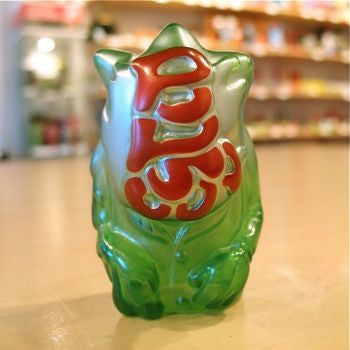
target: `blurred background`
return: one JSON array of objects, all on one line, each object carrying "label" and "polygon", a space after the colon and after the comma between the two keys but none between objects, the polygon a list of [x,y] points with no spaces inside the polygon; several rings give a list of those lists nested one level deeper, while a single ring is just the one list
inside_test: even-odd
[{"label": "blurred background", "polygon": [[243,0],[95,1],[1,1],[0,7],[0,159],[12,159],[17,157],[50,158],[85,155],[91,152],[98,138],[99,121],[106,94],[93,65],[92,56],[98,49],[107,47],[129,50],[138,53],[144,50],[163,26],[170,22],[177,22],[192,30],[203,46],[216,50],[243,51],[252,56],[255,62],[255,78],[245,110],[246,124],[255,143],[270,143],[272,147],[281,142],[347,142],[349,137],[349,3],[345,0],[320,1],[306,0],[269,0],[263,1]]},{"label": "blurred background", "polygon": [[[103,349],[226,349],[293,350],[297,349],[344,350],[349,348],[348,282],[349,184],[349,0],[268,0],[76,1],[0,1],[0,348],[14,350]],[[109,280],[96,253],[96,234],[91,221],[92,180],[88,170],[89,156],[99,137],[99,123],[106,96],[106,92],[93,64],[93,53],[102,48],[123,49],[139,53],[145,49],[161,29],[170,22],[178,22],[193,32],[203,46],[216,50],[241,51],[250,54],[255,63],[255,77],[245,108],[245,122],[256,145],[264,213],[263,230],[244,296],[233,308],[213,316],[173,317],[151,323],[119,316],[113,305]],[[194,237],[183,237],[192,232],[180,229],[174,238],[165,232],[166,252],[173,250],[175,261],[184,262],[188,253],[179,249],[181,239],[188,244]],[[140,244],[153,240],[150,230]],[[101,210],[101,218],[108,220],[108,211]],[[211,232],[204,226],[201,237]],[[123,221],[133,223],[137,215]],[[126,239],[133,232],[122,231]]]}]

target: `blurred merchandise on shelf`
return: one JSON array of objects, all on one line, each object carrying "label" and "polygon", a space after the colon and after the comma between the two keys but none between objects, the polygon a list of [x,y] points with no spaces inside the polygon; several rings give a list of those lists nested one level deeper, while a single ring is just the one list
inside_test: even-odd
[{"label": "blurred merchandise on shelf", "polygon": [[293,116],[277,115],[272,117],[258,116],[247,121],[247,127],[250,134],[254,140],[259,141],[304,140],[340,140],[349,138],[349,124],[347,118],[343,118],[337,114],[329,113],[324,116],[313,115],[306,120],[299,120]]},{"label": "blurred merchandise on shelf", "polygon": [[110,14],[106,13],[100,13],[102,14],[98,14],[91,24],[90,27],[89,39],[98,44],[104,42],[108,36],[115,33],[116,31],[115,26],[113,22],[113,19]]},{"label": "blurred merchandise on shelf", "polygon": [[260,79],[256,78],[256,80],[252,87],[249,97],[259,100],[274,99],[282,100],[295,99],[320,99],[337,101],[349,101],[349,87],[346,81],[338,80],[333,80],[317,78],[302,77],[296,76],[289,79],[279,79],[267,78],[265,74],[265,79]]},{"label": "blurred merchandise on shelf", "polygon": [[190,6],[200,6],[209,8],[210,7],[225,10],[229,10],[245,12],[253,12],[264,15],[274,16],[281,15],[287,17],[303,18],[318,21],[329,21],[333,23],[349,23],[349,4],[347,0],[297,0],[293,1],[289,0],[209,0],[157,0],[156,3],[178,3]]},{"label": "blurred merchandise on shelf", "polygon": [[[106,91],[100,82],[93,65],[93,53],[102,48],[122,49],[138,54],[146,48],[162,27],[171,22],[178,22],[193,32],[203,46],[216,50],[242,51],[252,56],[255,64],[255,76],[245,109],[245,118],[252,136],[255,141],[296,140],[346,140],[349,136],[348,118],[349,110],[349,2],[345,0],[298,0],[294,1],[284,0],[183,0],[113,1],[92,0],[88,1],[30,1],[20,2],[15,17],[9,20],[8,30],[20,32],[19,46],[13,44],[16,39],[14,34],[3,52],[17,50],[11,56],[21,60],[23,92],[13,99],[24,111],[24,126],[19,126],[27,132],[27,154],[33,157],[45,157],[78,154],[90,151],[96,144]],[[0,131],[0,154],[11,154],[11,149],[2,147]],[[4,73],[8,68],[0,66],[0,72]],[[25,105],[18,98],[23,97]],[[11,112],[16,109],[12,103]]]},{"label": "blurred merchandise on shelf", "polygon": [[29,133],[30,155],[35,158],[61,157],[75,155],[82,155],[88,153],[87,145],[81,141],[81,136],[79,133],[79,120],[75,115],[62,116],[42,114],[40,112],[31,114],[29,125]]},{"label": "blurred merchandise on shelf", "polygon": [[291,56],[297,58],[307,58],[318,61],[321,60],[330,60],[348,63],[349,45],[348,28],[338,28],[326,29],[321,26],[317,26],[311,29],[300,26],[297,26],[293,23],[280,23],[266,19],[256,19],[253,23],[250,19],[240,18],[234,15],[228,15],[218,14],[216,15],[210,15],[207,20],[206,32],[206,36],[208,43],[214,49],[235,49],[245,51],[254,56],[260,57],[265,56]]},{"label": "blurred merchandise on shelf", "polygon": [[22,54],[22,67],[25,86],[23,92],[26,100],[28,120],[28,154],[35,158],[60,157],[85,154],[89,152],[87,140],[87,127],[89,123],[88,100],[85,88],[86,82],[86,68],[85,45],[87,38],[87,18],[84,3],[68,1],[66,2],[27,2],[22,4],[18,16],[22,29],[22,38],[20,47]]},{"label": "blurred merchandise on shelf", "polygon": [[85,10],[85,6],[83,6],[82,1],[26,1],[22,3],[18,13],[18,20],[24,22],[37,22],[61,24],[72,25],[78,25],[84,21],[86,15]]},{"label": "blurred merchandise on shelf", "polygon": [[[145,49],[167,19],[162,23],[160,19],[165,13],[182,18],[185,25],[185,12],[191,11],[199,20],[188,20],[189,29],[194,31],[202,44],[215,50],[227,50],[248,52],[255,60],[255,79],[248,98],[245,116],[252,138],[257,141],[310,140],[343,140],[349,137],[348,115],[349,111],[349,86],[348,82],[349,68],[349,8],[346,1],[232,1],[188,0],[186,1],[161,1],[133,2],[134,7],[124,1],[118,2],[100,2],[94,1],[90,3],[90,11],[96,19],[99,13],[108,20],[109,34],[104,35],[102,40],[92,40],[90,48],[92,52],[101,47],[107,47],[127,50],[139,53]],[[95,90],[94,97],[95,101],[104,99],[107,95],[100,84],[100,90]],[[143,10],[144,20],[136,8],[137,3]],[[115,18],[113,26],[110,18]]]}]

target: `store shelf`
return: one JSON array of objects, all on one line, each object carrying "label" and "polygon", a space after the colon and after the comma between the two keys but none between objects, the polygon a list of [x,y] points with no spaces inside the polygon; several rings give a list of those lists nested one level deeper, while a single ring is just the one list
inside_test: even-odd
[{"label": "store shelf", "polygon": [[24,97],[29,100],[36,100],[52,102],[53,101],[57,101],[57,103],[62,103],[62,100],[71,99],[75,99],[81,97],[83,94],[85,97],[85,92],[80,92],[73,88],[55,89],[48,89],[44,90],[31,86],[27,86],[24,90]]},{"label": "store shelf", "polygon": [[48,145],[36,145],[31,147],[29,152],[31,158],[38,159],[57,158],[61,158],[73,156],[81,156],[85,155],[89,153],[89,148],[87,144],[83,143],[77,143],[75,144],[70,144]]},{"label": "store shelf", "polygon": [[[313,52],[309,52],[306,50],[299,47],[287,47],[278,50],[262,46],[250,47],[216,42],[205,37],[201,37],[199,40],[203,46],[211,50],[232,51],[243,52],[255,58],[266,58],[289,59],[293,59],[324,63],[332,63],[348,65],[350,64],[349,55],[347,54],[342,55],[338,54],[333,55],[329,55],[322,50],[316,50]],[[122,34],[113,36],[112,38],[106,40],[106,42],[101,44],[89,43],[95,51],[104,47],[116,48],[137,53],[144,51],[147,47],[146,43],[150,43],[153,39],[150,37],[134,35],[129,33],[127,36]]]},{"label": "store shelf", "polygon": [[294,59],[310,61],[324,63],[338,63],[345,64],[349,65],[349,54],[344,54],[342,55],[338,54],[330,55],[322,50],[316,50],[313,52],[309,52],[306,50],[299,47],[285,47],[279,50],[268,47],[261,46],[253,47],[241,46],[237,46],[225,44],[221,44],[217,42],[209,42],[208,48],[212,50],[224,50],[244,52],[250,55],[255,58],[263,58]]},{"label": "store shelf", "polygon": [[291,119],[281,120],[277,120],[253,121],[247,122],[247,128],[250,135],[254,142],[275,142],[298,141],[349,141],[349,125],[347,121],[333,118],[327,118],[322,120],[305,123],[301,123],[296,121],[291,121]]},{"label": "store shelf", "polygon": [[277,6],[264,6],[258,7],[249,5],[248,1],[245,3],[232,1],[228,2],[213,0],[183,0],[171,1],[165,0],[133,1],[109,1],[91,0],[86,3],[91,6],[95,5],[107,7],[116,7],[123,8],[132,6],[142,8],[172,11],[177,10],[187,10],[210,13],[223,13],[249,16],[254,17],[262,17],[269,18],[273,20],[287,21],[311,25],[322,25],[330,27],[345,27],[349,26],[349,15],[339,11],[339,16],[328,19],[328,13],[325,11],[319,11],[307,12],[297,9],[289,10],[285,10]]},{"label": "store shelf", "polygon": [[349,137],[347,136],[342,136],[320,137],[307,137],[299,136],[301,137],[285,138],[286,137],[280,138],[254,138],[253,141],[258,144],[261,143],[273,143],[296,142],[345,142],[349,142]]},{"label": "store shelf", "polygon": [[[349,102],[349,98],[340,95],[330,94],[316,94],[312,95],[308,94],[294,94],[270,93],[263,95],[251,92],[248,97],[248,99],[260,101],[277,100],[281,101],[296,100],[306,100],[315,101],[319,100],[330,101]],[[90,95],[90,100],[95,101],[106,99],[107,95],[106,92],[101,91],[101,92]]]},{"label": "store shelf", "polygon": [[251,91],[248,97],[250,99],[261,101],[272,100],[286,101],[291,100],[300,100],[321,101],[319,100],[327,101],[342,102],[349,103],[349,96],[338,94],[330,93],[332,92],[326,93],[308,93],[310,94],[304,93],[291,93],[279,92],[278,90],[275,92],[268,92],[263,94],[255,93]]},{"label": "store shelf", "polygon": [[[296,2],[292,5],[286,1],[265,1],[259,6],[259,1],[189,0],[160,0],[158,1],[120,1],[114,2],[92,1],[90,11],[98,19],[97,14],[110,13],[110,19],[105,22],[113,29],[105,33],[105,41],[98,43],[90,43],[89,48],[91,54],[101,48],[111,48],[129,51],[138,54],[145,50],[152,42],[163,25],[160,16],[170,18],[169,14],[174,14],[175,23],[182,13],[190,13],[192,18],[183,20],[183,25],[193,30],[196,37],[203,47],[217,51],[243,52],[253,57],[256,65],[255,78],[249,94],[245,114],[248,125],[262,121],[263,125],[253,125],[254,141],[258,143],[265,142],[322,142],[327,141],[342,142],[349,141],[347,118],[349,99],[347,78],[349,66],[349,51],[346,42],[348,35],[348,12],[337,7],[322,14],[317,8],[311,15],[299,9],[307,7],[309,11],[312,6],[305,1]],[[145,16],[145,21],[141,19],[130,28],[123,15],[135,13],[135,18],[139,18],[141,9]],[[89,98],[94,102],[106,99],[106,93],[102,91],[91,94]],[[324,12],[325,6],[320,2],[320,7]],[[101,21],[101,30],[106,25]],[[252,7],[253,2],[258,7]]]},{"label": "store shelf", "polygon": [[57,25],[55,26],[50,26],[46,25],[46,26],[34,24],[27,24],[23,26],[22,32],[22,36],[35,37],[42,37],[45,32],[45,36],[52,37],[58,39],[78,39],[82,40],[86,39],[87,35],[87,27],[66,27]]},{"label": "store shelf", "polygon": [[[340,18],[332,20],[328,20],[325,13],[322,14],[318,12],[314,13],[304,13],[298,10],[292,11],[279,9],[278,6],[270,7],[265,9],[252,6],[247,5],[240,7],[233,2],[231,7],[228,6],[224,7],[215,6],[216,1],[212,1],[210,6],[206,6],[202,4],[206,3],[210,3],[210,1],[200,1],[193,1],[198,3],[190,7],[196,7],[212,11],[236,14],[261,16],[259,17],[265,17],[276,20],[298,22],[298,23],[318,25],[337,26],[345,27],[349,25],[349,21],[343,18]],[[169,1],[157,1],[159,2],[170,5],[175,2]],[[186,1],[178,1],[185,6],[190,6],[186,4]]]}]

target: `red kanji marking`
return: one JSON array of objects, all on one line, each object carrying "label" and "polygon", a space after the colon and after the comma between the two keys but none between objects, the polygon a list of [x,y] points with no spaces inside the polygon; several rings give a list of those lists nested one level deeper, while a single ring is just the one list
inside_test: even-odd
[{"label": "red kanji marking", "polygon": [[223,157],[219,149],[215,147],[210,151],[195,157],[166,159],[165,165],[169,175],[168,181],[160,181],[153,167],[150,169],[147,175],[150,184],[155,193],[164,198],[170,200],[177,200],[182,198],[189,193],[192,187],[192,175],[189,167],[194,166],[211,178],[215,178],[220,175],[224,167],[224,162]]},{"label": "red kanji marking", "polygon": [[224,186],[226,186],[230,188],[231,192],[235,192],[238,188],[240,184],[241,178],[241,166],[238,154],[232,144],[228,142],[224,142],[223,145],[224,150],[227,155],[230,156],[234,163],[235,171],[233,174],[229,174],[225,176],[222,182]]},{"label": "red kanji marking", "polygon": [[192,101],[186,103],[182,103],[174,105],[168,105],[161,103],[158,108],[158,112],[161,116],[167,120],[178,123],[190,123],[195,121],[201,118],[209,109],[211,104],[212,96],[209,88],[204,87],[193,89],[194,97]]},{"label": "red kanji marking", "polygon": [[210,211],[213,206],[215,202],[217,190],[216,186],[213,184],[202,180],[199,185],[205,190],[206,194],[203,202],[199,208],[192,210],[187,209],[187,205],[185,203],[181,204],[177,207],[176,213],[176,217],[181,220],[192,220],[197,219],[205,215]]},{"label": "red kanji marking", "polygon": [[136,172],[142,169],[148,161],[158,156],[175,154],[188,153],[198,151],[209,145],[215,138],[217,134],[219,125],[218,119],[216,116],[212,116],[204,123],[202,132],[197,136],[189,138],[179,139],[174,139],[161,142],[157,142],[153,140],[157,122],[152,119],[142,118],[138,118],[133,121],[131,145],[127,162],[127,166],[130,171]]},{"label": "red kanji marking", "polygon": [[146,193],[146,187],[143,182],[140,178],[135,177],[127,180],[125,184],[125,193],[126,197],[133,208],[144,215],[154,219],[161,219],[166,217],[169,215],[171,208],[165,204],[161,204],[158,208],[152,209],[146,205],[143,200],[143,197]]},{"label": "red kanji marking", "polygon": [[[134,106],[137,111],[145,111],[151,108],[157,96],[161,90],[167,87],[184,85],[198,82],[209,76],[211,70],[207,61],[203,55],[195,49],[183,47],[175,47],[151,55],[138,58],[132,62],[132,66],[137,73],[138,81]],[[196,63],[197,67],[195,71],[170,75],[160,75],[157,71],[159,66],[166,61],[179,56],[186,56],[191,58]]]},{"label": "red kanji marking", "polygon": [[[203,151],[217,138],[219,127],[219,120],[214,114],[202,124],[203,128],[199,135],[180,139],[172,139],[160,142],[154,140],[158,122],[151,118],[140,117],[133,120],[132,127],[131,144],[127,162],[128,171],[135,173],[143,169],[150,161],[162,156],[176,155],[165,160],[165,165],[169,178],[165,181],[160,180],[153,166],[148,170],[147,180],[151,190],[161,198],[169,201],[182,199],[189,194],[193,186],[191,166],[206,175],[206,179],[219,177],[222,173],[225,165],[223,151],[216,146],[207,151]],[[173,48],[134,60],[132,65],[137,74],[138,84],[135,97],[134,106],[137,111],[151,113],[150,109],[161,91],[167,87],[191,84],[201,81],[210,75],[211,69],[207,61],[203,55],[194,49],[182,47]],[[183,124],[199,121],[209,111],[212,101],[212,91],[207,87],[198,87],[193,89],[194,97],[191,101],[169,105],[162,102],[158,105],[157,111],[161,117],[171,122]],[[135,210],[148,217],[155,219],[162,219],[168,217],[171,211],[171,207],[164,203],[153,209],[144,203],[144,199],[147,189],[141,177],[132,177],[127,180],[124,188],[126,197],[130,204]],[[201,180],[199,185],[205,192],[204,199],[197,208],[188,209],[186,202],[176,206],[176,218],[183,220],[190,220],[197,219],[207,214],[214,205],[217,193],[217,186],[209,181]],[[170,59],[181,56],[190,57],[196,63],[197,67],[195,71],[184,73],[168,75],[158,74],[158,69],[161,64]],[[235,172],[224,177],[222,181],[223,185],[229,187],[232,192],[236,191],[240,184],[241,172],[241,167],[238,155],[232,144],[224,141],[223,146],[224,151],[234,162]],[[187,155],[202,150],[201,154],[194,156]]]}]

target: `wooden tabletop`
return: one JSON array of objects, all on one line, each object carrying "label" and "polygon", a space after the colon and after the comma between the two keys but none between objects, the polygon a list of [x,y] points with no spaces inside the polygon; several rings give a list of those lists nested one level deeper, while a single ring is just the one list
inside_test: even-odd
[{"label": "wooden tabletop", "polygon": [[265,220],[260,241],[252,263],[250,276],[242,297],[239,302],[224,312],[214,316],[192,316],[176,315],[153,321],[121,316],[112,303],[111,286],[103,267],[95,252],[96,233],[90,221],[91,199],[91,183],[87,158],[41,161],[0,162],[0,348],[6,350],[26,350],[75,349],[79,350],[130,349],[201,349],[332,350],[347,350],[348,310],[347,256],[348,202],[348,153],[346,144],[260,145],[257,150],[259,160]]}]

